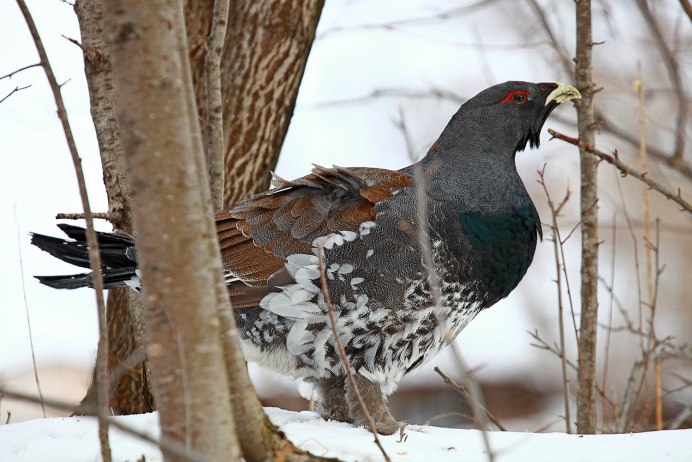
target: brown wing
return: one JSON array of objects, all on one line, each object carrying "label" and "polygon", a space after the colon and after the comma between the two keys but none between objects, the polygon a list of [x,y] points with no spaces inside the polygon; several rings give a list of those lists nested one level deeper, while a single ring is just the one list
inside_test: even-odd
[{"label": "brown wing", "polygon": [[[229,277],[240,280],[228,285],[232,295],[241,296],[241,291],[254,301],[263,291],[247,289],[248,285],[258,288],[288,283],[283,273],[285,258],[290,255],[299,253],[310,254],[313,240],[331,233],[347,230],[357,232],[361,223],[376,218],[375,204],[392,196],[392,190],[408,186],[412,180],[409,175],[391,170],[368,168],[327,168],[315,166],[310,175],[289,182],[275,176],[273,189],[250,198],[238,204],[229,211],[216,216],[217,230],[224,267]],[[250,306],[251,300],[234,300],[234,306],[242,305]]]}]

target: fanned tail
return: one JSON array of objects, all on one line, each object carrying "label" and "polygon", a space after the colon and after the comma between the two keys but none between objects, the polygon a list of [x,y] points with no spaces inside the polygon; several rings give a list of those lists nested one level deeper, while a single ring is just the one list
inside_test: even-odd
[{"label": "fanned tail", "polygon": [[[123,234],[97,232],[101,259],[104,288],[109,289],[128,286],[137,290],[141,287],[133,238]],[[82,268],[90,268],[88,248],[86,241],[86,230],[80,227],[66,224],[58,224],[59,228],[72,240],[68,240],[40,234],[32,233],[31,243],[44,251],[61,260]],[[41,283],[53,288],[64,289],[74,289],[84,287],[93,287],[91,272],[71,275],[43,276],[35,276]]]}]

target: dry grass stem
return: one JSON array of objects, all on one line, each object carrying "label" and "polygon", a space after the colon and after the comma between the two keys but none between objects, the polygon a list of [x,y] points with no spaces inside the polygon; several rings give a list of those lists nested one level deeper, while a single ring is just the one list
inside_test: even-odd
[{"label": "dry grass stem", "polygon": [[[609,290],[609,301],[608,322],[606,328],[606,333],[604,353],[604,361],[601,386],[601,389],[606,390],[609,367],[610,346],[611,346],[612,335],[613,305],[616,299],[614,291],[616,252],[616,239],[617,235],[616,216],[613,212],[612,220],[613,226],[612,225],[611,246],[612,252],[611,256],[610,277],[610,284],[605,283],[605,279],[599,276],[599,280],[606,285]],[[602,402],[602,406],[605,420],[605,415],[606,407],[604,402]]]},{"label": "dry grass stem", "polygon": [[[639,76],[634,85],[637,95],[638,101],[639,129],[640,145],[639,149],[640,157],[640,170],[644,172],[649,172],[646,145],[645,122],[644,95],[644,85],[641,75],[641,65],[638,63],[638,72]],[[657,430],[663,430],[663,423],[662,416],[663,410],[661,382],[661,368],[660,361],[655,360],[654,365],[654,384],[656,426]],[[645,247],[646,251],[646,266],[647,288],[648,303],[652,311],[651,318],[655,315],[654,311],[653,297],[654,293],[653,268],[653,251],[652,246],[647,244]],[[644,235],[645,242],[650,244],[651,240],[651,226],[649,192],[649,188],[642,184]],[[638,4],[641,9],[646,10],[646,14],[653,20],[647,6],[638,0]],[[655,341],[655,332],[652,328],[651,333]],[[658,31],[657,39],[660,38],[660,31]]]},{"label": "dry grass stem", "polygon": [[39,396],[43,418],[47,417],[44,403],[44,399],[38,374],[31,324],[26,293],[26,285],[24,279],[24,272],[23,259],[21,247],[21,234],[19,228],[19,222],[16,211],[16,204],[13,211],[14,213],[14,218],[17,231],[17,247],[19,255],[20,273],[22,285],[22,291],[29,339],[32,362],[32,367],[36,385]]},{"label": "dry grass stem", "polygon": [[350,363],[346,354],[337,329],[334,314],[334,308],[328,291],[326,275],[324,267],[324,251],[322,243],[318,243],[317,246],[321,288],[325,303],[327,307],[331,327],[339,352],[340,357],[347,375],[349,381],[355,393],[360,407],[368,422],[368,424],[373,435],[375,444],[378,446],[386,462],[391,462],[390,458],[386,452],[379,439],[376,427],[368,410],[364,402],[357,383],[352,373]]},{"label": "dry grass stem", "polygon": [[28,27],[40,58],[40,64],[44,70],[56,103],[58,116],[61,122],[76,173],[80,196],[85,216],[87,228],[86,234],[89,251],[90,266],[92,270],[92,279],[95,292],[98,313],[99,339],[97,351],[98,405],[99,425],[99,437],[101,445],[101,452],[104,462],[111,462],[111,453],[108,432],[108,422],[105,418],[108,412],[108,394],[109,390],[107,356],[108,344],[105,305],[103,295],[103,283],[98,243],[94,228],[93,219],[80,158],[77,150],[60,89],[47,56],[44,46],[32,16],[24,0],[16,0]]}]

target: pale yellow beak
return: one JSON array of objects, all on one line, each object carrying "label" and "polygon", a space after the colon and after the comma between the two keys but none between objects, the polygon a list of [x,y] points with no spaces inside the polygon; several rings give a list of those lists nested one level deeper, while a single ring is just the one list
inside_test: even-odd
[{"label": "pale yellow beak", "polygon": [[573,99],[581,99],[581,94],[573,85],[557,82],[558,87],[549,94],[545,101],[545,105],[548,105],[552,100],[559,104]]}]

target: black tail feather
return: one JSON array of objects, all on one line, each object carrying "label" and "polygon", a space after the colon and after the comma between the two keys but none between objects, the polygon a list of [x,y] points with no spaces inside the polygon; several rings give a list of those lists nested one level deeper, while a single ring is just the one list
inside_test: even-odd
[{"label": "black tail feather", "polygon": [[[136,256],[133,238],[127,235],[102,232],[97,232],[104,284],[105,289],[128,286],[135,288],[139,287]],[[40,234],[32,233],[31,243],[42,250],[63,261],[84,268],[90,268],[88,249],[85,229],[73,225],[59,224],[58,226],[72,241]],[[73,289],[83,287],[93,287],[91,273],[84,273],[72,275],[46,276],[35,276],[41,283],[50,287],[62,289]]]}]

